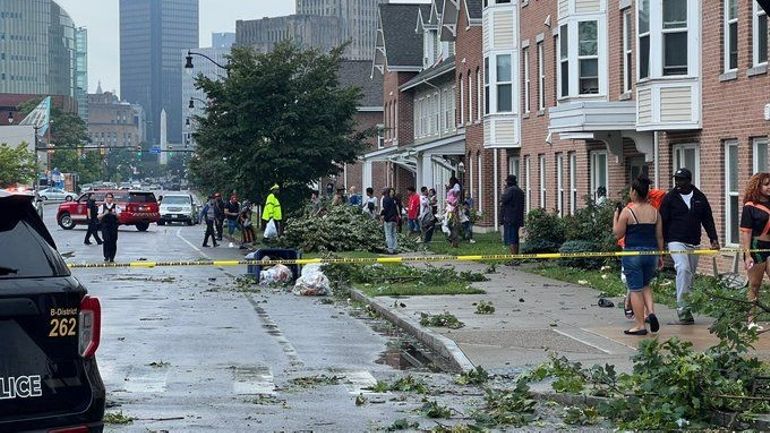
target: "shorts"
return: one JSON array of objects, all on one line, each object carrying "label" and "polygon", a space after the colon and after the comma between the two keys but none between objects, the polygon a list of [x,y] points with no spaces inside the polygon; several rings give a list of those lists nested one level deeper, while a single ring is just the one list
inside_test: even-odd
[{"label": "shorts", "polygon": [[[764,251],[760,252],[752,252],[751,256],[755,263],[758,264],[765,263],[770,256],[770,251]],[[766,249],[770,249],[770,242],[760,240],[753,238],[751,242],[751,249],[760,249],[764,250]]]},{"label": "shorts", "polygon": [[519,244],[520,241],[519,236],[519,227],[512,224],[503,224],[504,238],[504,243],[506,246],[515,245]]},{"label": "shorts", "polygon": [[[659,257],[656,255],[639,255],[637,256],[628,256],[622,257],[623,272],[626,278],[626,283],[628,287],[629,291],[635,292],[639,291],[648,286],[657,273],[657,266]],[[644,251],[642,248],[637,251]]]}]

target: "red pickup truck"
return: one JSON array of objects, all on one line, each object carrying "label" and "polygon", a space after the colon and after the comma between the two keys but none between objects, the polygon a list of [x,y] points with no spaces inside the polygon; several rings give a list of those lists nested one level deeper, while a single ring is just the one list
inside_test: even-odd
[{"label": "red pickup truck", "polygon": [[[104,201],[105,195],[110,191],[114,196],[115,203],[123,210],[119,216],[120,225],[135,225],[139,231],[146,231],[151,223],[157,223],[160,219],[159,206],[153,192],[115,190],[99,190],[90,192],[99,207]],[[60,203],[57,214],[57,222],[64,230],[71,230],[77,225],[87,225],[87,194],[83,194],[75,201]]]}]

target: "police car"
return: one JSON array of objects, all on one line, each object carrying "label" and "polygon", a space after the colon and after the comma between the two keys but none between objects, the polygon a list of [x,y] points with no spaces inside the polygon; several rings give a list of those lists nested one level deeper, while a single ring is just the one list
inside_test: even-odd
[{"label": "police car", "polygon": [[102,432],[105,403],[105,390],[94,355],[100,344],[101,308],[98,299],[88,295],[86,289],[73,277],[56,249],[55,243],[32,205],[32,195],[0,191],[0,432],[51,433],[87,433]]}]

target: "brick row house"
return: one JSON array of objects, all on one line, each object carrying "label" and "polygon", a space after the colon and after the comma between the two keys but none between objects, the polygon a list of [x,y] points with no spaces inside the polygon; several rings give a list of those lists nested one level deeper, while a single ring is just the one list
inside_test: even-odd
[{"label": "brick row house", "polygon": [[[434,187],[441,192],[447,176],[457,175],[481,216],[478,230],[494,230],[500,225],[496,217],[505,176],[516,173],[527,198],[527,209],[544,208],[567,216],[604,188],[610,198],[617,199],[639,173],[647,173],[658,188],[671,189],[673,172],[681,166],[693,170],[695,184],[709,197],[723,246],[738,244],[738,222],[744,184],[754,172],[769,170],[768,136],[770,132],[770,80],[767,69],[768,49],[767,15],[754,0],[437,0],[422,5],[381,4],[373,73],[384,76],[384,138],[381,148],[363,157],[364,164],[387,163],[386,175],[372,181],[402,189],[409,185]],[[443,96],[453,89],[454,101]]]}]

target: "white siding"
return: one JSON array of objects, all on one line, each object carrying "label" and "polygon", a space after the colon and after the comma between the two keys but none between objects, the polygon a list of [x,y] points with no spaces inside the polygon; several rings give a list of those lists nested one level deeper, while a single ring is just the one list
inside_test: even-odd
[{"label": "white siding", "polygon": [[559,0],[558,7],[558,11],[559,19],[566,17],[569,15],[569,0]]},{"label": "white siding", "polygon": [[653,119],[652,114],[652,106],[651,89],[638,89],[638,120],[639,124],[647,124],[651,123]]},{"label": "white siding", "polygon": [[496,139],[496,144],[499,146],[511,146],[517,144],[515,129],[515,123],[513,119],[496,119],[496,134],[495,132]]},{"label": "white siding", "polygon": [[660,96],[661,122],[687,122],[691,121],[693,117],[692,108],[692,99],[691,86],[685,87],[665,87],[660,90]]},{"label": "white siding", "polygon": [[590,13],[595,13],[600,12],[601,0],[575,0],[575,11],[577,14]]},{"label": "white siding", "polygon": [[484,122],[484,140],[486,144],[491,144],[493,140],[492,130],[493,126],[493,121],[489,119],[485,119]]},{"label": "white siding", "polygon": [[496,49],[505,49],[514,46],[515,41],[514,36],[514,21],[512,11],[501,11],[493,13],[494,21],[494,45]]},{"label": "white siding", "polygon": [[483,48],[485,52],[491,49],[491,42],[492,44],[491,33],[488,29],[492,29],[492,14],[487,13],[483,15]]}]

